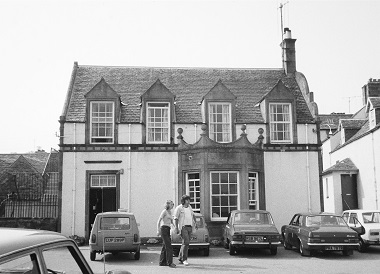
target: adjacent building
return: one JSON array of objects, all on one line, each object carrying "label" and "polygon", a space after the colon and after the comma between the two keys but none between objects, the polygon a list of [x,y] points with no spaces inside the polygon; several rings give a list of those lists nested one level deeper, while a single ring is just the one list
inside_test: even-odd
[{"label": "adjacent building", "polygon": [[74,64],[71,80],[60,120],[60,138],[62,193],[62,209],[61,232],[67,235],[88,236],[96,213],[122,208],[135,214],[142,237],[151,237],[156,235],[156,221],[167,199],[172,199],[177,205],[182,194],[189,194],[192,199],[191,203],[194,210],[203,214],[209,226],[211,237],[221,237],[221,229],[229,211],[236,209],[265,209],[271,211],[278,227],[288,222],[295,211],[319,211],[321,207],[320,182],[320,168],[321,157],[317,106],[304,75],[296,70],[295,39],[291,38],[291,31],[287,29],[281,47],[284,54],[282,68],[266,69],[178,68],[93,66]]}]

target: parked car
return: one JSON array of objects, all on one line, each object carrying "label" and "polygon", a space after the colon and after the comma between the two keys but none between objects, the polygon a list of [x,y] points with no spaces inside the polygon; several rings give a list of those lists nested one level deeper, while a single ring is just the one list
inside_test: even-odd
[{"label": "parked car", "polygon": [[347,210],[342,213],[343,218],[351,228],[357,226],[357,219],[365,230],[364,234],[360,235],[360,239],[358,248],[359,252],[365,252],[370,245],[380,245],[380,210]]},{"label": "parked car", "polygon": [[[209,256],[210,243],[209,242],[209,232],[203,215],[199,213],[195,213],[196,220],[198,229],[194,231],[191,237],[190,241],[189,250],[202,250],[204,256]],[[182,239],[180,234],[175,233],[174,226],[171,230],[171,238],[174,256],[178,256],[182,243]]]},{"label": "parked car", "polygon": [[120,252],[130,252],[134,253],[134,260],[140,260],[140,244],[141,244],[138,226],[136,219],[133,213],[123,212],[105,212],[103,213],[98,213],[95,218],[94,224],[93,224],[90,236],[90,260],[93,261],[96,259],[96,253],[101,253],[110,252],[114,255]]},{"label": "parked car", "polygon": [[295,246],[298,249],[302,256],[309,256],[316,251],[342,251],[343,255],[347,256],[353,254],[353,250],[359,245],[359,235],[357,234],[363,233],[363,227],[359,226],[355,228],[355,231],[349,227],[343,219],[343,218],[337,215],[325,213],[299,213],[294,215],[289,224],[282,226],[281,231],[283,239],[283,244],[285,249],[290,249]]},{"label": "parked car", "polygon": [[[15,228],[0,228],[0,273],[25,273],[32,274],[51,273],[55,274],[64,273],[82,273],[91,274],[94,273],[78,248],[74,240],[66,237],[59,233],[49,231]],[[116,272],[126,274],[131,272],[125,271],[121,272]],[[106,272],[109,273],[114,273],[114,270]],[[60,260],[63,256],[65,260]]]},{"label": "parked car", "polygon": [[281,244],[280,239],[280,235],[275,225],[270,212],[262,210],[235,210],[230,212],[223,232],[224,247],[229,250],[230,255],[235,255],[240,249],[269,249],[272,255],[277,255],[277,247]]}]

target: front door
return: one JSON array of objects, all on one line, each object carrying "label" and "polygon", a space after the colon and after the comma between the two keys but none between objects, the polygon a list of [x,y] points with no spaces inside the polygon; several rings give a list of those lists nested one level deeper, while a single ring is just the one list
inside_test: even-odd
[{"label": "front door", "polygon": [[341,174],[341,182],[342,200],[343,210],[358,209],[357,185],[357,175],[355,174],[349,175],[345,174]]}]

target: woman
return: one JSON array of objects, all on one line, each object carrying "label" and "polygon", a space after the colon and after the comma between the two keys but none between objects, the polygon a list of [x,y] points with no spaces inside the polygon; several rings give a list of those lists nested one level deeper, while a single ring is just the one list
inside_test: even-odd
[{"label": "woman", "polygon": [[173,249],[171,243],[170,232],[171,224],[175,225],[174,224],[172,215],[171,211],[173,208],[174,204],[171,200],[167,200],[164,206],[165,209],[161,212],[160,216],[157,223],[157,235],[162,237],[163,242],[163,246],[161,251],[159,265],[162,266],[168,266],[175,269],[176,265],[173,262]]}]

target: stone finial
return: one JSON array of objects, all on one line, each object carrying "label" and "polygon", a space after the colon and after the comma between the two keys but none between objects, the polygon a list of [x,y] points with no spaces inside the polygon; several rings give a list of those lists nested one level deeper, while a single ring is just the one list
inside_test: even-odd
[{"label": "stone finial", "polygon": [[177,139],[181,139],[182,140],[183,139],[182,132],[183,134],[183,129],[182,128],[178,128],[177,131],[179,135],[178,134]]},{"label": "stone finial", "polygon": [[247,135],[245,131],[246,131],[246,125],[243,124],[241,127],[242,132],[240,136],[246,136]]},{"label": "stone finial", "polygon": [[259,135],[258,138],[257,143],[261,145],[263,144],[263,140],[264,138],[262,134],[264,133],[264,129],[260,128],[258,130]]},{"label": "stone finial", "polygon": [[206,135],[207,127],[207,125],[206,124],[202,124],[201,129],[202,131],[201,135]]}]

